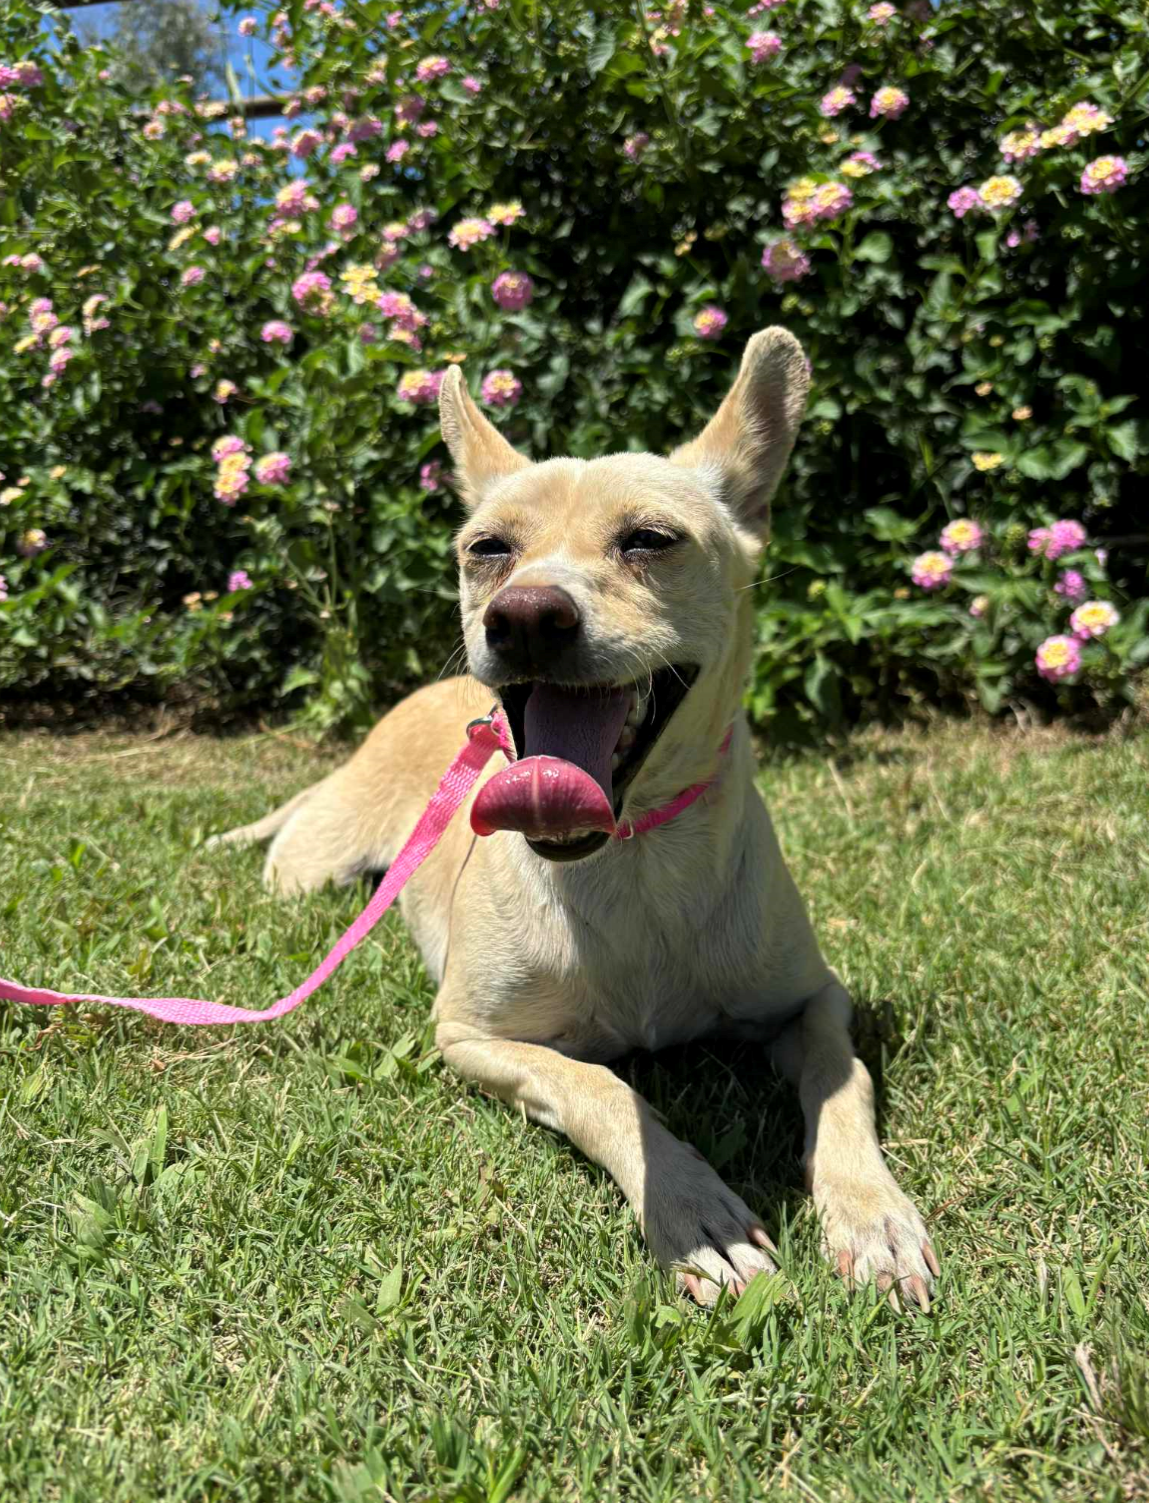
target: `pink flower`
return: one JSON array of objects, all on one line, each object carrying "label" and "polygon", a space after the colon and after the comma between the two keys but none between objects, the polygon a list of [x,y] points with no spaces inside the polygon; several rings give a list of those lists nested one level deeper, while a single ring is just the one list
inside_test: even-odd
[{"label": "pink flower", "polygon": [[428,493],[437,492],[442,486],[444,479],[444,471],[442,462],[438,460],[433,460],[422,465],[419,472],[419,481],[421,489]]},{"label": "pink flower", "polygon": [[250,37],[256,34],[257,27],[257,23],[254,17],[244,17],[238,24],[237,30],[239,35],[243,37]]},{"label": "pink flower", "polygon": [[301,160],[305,160],[322,144],[323,138],[319,132],[312,129],[303,129],[292,138],[290,149],[292,155]]},{"label": "pink flower", "polygon": [[728,315],[719,307],[715,305],[707,305],[696,315],[693,321],[693,326],[698,337],[706,340],[719,338],[728,321]]},{"label": "pink flower", "polygon": [[514,271],[504,271],[497,276],[492,285],[492,296],[497,305],[505,311],[517,312],[530,304],[534,296],[534,285],[530,276],[525,273]]},{"label": "pink flower", "polygon": [[330,154],[330,160],[333,165],[340,165],[345,161],[357,155],[357,148],[352,142],[344,142],[334,147]]},{"label": "pink flower", "polygon": [[624,140],[623,152],[630,160],[635,162],[639,161],[649,146],[650,138],[648,134],[639,131]]},{"label": "pink flower", "polygon": [[465,251],[495,233],[495,227],[488,219],[476,217],[470,217],[459,221],[448,234],[448,241],[451,246]]},{"label": "pink flower", "polygon": [[218,404],[223,405],[235,394],[238,389],[235,383],[226,379],[222,379],[217,382],[213,392],[213,398]]},{"label": "pink flower", "polygon": [[349,143],[361,142],[379,136],[383,131],[383,123],[378,117],[369,115],[356,120],[349,128],[347,132]]},{"label": "pink flower", "polygon": [[9,599],[7,581],[4,575],[0,574],[0,604]]},{"label": "pink flower", "polygon": [[1028,539],[1028,549],[1054,561],[1065,553],[1075,551],[1085,545],[1087,535],[1081,524],[1073,520],[1061,519],[1049,526],[1031,530]]},{"label": "pink flower", "polygon": [[1120,616],[1116,609],[1107,601],[1090,601],[1078,606],[1071,615],[1069,625],[1075,636],[1082,641],[1101,637],[1120,621]]},{"label": "pink flower", "polygon": [[423,59],[416,65],[415,74],[419,82],[427,82],[447,74],[450,70],[451,64],[445,56],[435,55]]},{"label": "pink flower", "polygon": [[393,320],[401,328],[412,332],[428,323],[426,316],[417,310],[410,297],[400,292],[385,292],[380,296],[376,305],[383,316]]},{"label": "pink flower", "polygon": [[358,219],[358,211],[352,204],[344,202],[335,206],[332,212],[330,220],[333,229],[346,236],[352,229]]},{"label": "pink flower", "polygon": [[174,204],[170,212],[171,219],[174,223],[182,224],[194,217],[196,210],[195,206],[190,200],[183,200]]},{"label": "pink flower", "polygon": [[963,186],[950,194],[947,200],[947,205],[953,213],[956,218],[961,219],[968,213],[974,210],[982,208],[982,202],[978,191],[970,186]]},{"label": "pink flower", "polygon": [[1087,584],[1082,574],[1076,570],[1070,569],[1064,571],[1054,586],[1054,591],[1072,603],[1076,603],[1082,600],[1087,592]]},{"label": "pink flower", "polygon": [[783,237],[765,248],[761,260],[761,265],[773,281],[780,283],[796,281],[808,274],[811,268],[810,260],[790,237]]},{"label": "pink flower", "polygon": [[222,237],[222,232],[219,226],[209,226],[204,229],[203,234],[205,240],[213,246],[218,246]]},{"label": "pink flower", "polygon": [[840,85],[832,89],[823,96],[819,105],[819,111],[824,117],[829,118],[835,117],[856,103],[856,96],[852,90]]},{"label": "pink flower", "polygon": [[303,273],[292,285],[292,295],[298,305],[308,311],[322,314],[328,311],[331,304],[331,280],[324,272],[313,270]]},{"label": "pink flower", "polygon": [[252,581],[245,570],[236,570],[229,574],[227,582],[227,592],[232,593],[252,589]]},{"label": "pink flower", "polygon": [[293,342],[294,332],[290,326],[282,320],[270,320],[263,325],[260,334],[261,340],[265,343],[281,343],[285,348],[289,348]]},{"label": "pink flower", "polygon": [[752,33],[747,40],[746,45],[750,51],[752,62],[758,64],[778,54],[782,49],[782,41],[779,35],[771,31]]},{"label": "pink flower", "polygon": [[199,284],[203,281],[205,274],[204,268],[196,265],[193,265],[186,268],[181,275],[180,281],[183,286],[187,287]]},{"label": "pink flower", "polygon": [[46,533],[41,528],[32,528],[25,531],[18,539],[16,543],[16,551],[23,557],[28,558],[33,557],[45,550],[48,545],[48,539]]},{"label": "pink flower", "polygon": [[426,107],[426,99],[419,95],[409,95],[402,98],[394,107],[394,115],[398,124],[402,125],[413,124],[420,119]]},{"label": "pink flower", "polygon": [[885,0],[879,0],[879,3],[872,4],[867,12],[867,18],[880,27],[885,27],[897,13],[896,8]]},{"label": "pink flower", "polygon": [[983,594],[975,597],[971,602],[969,608],[969,615],[977,619],[984,617],[990,606],[990,601],[989,597]]},{"label": "pink flower", "polygon": [[872,97],[869,113],[871,118],[883,117],[896,120],[903,114],[910,102],[908,94],[896,88],[887,86],[880,89]]},{"label": "pink flower", "polygon": [[1079,643],[1072,637],[1064,635],[1054,635],[1045,639],[1037,649],[1035,660],[1039,674],[1048,681],[1054,683],[1074,675],[1081,667],[1081,651]]},{"label": "pink flower", "polygon": [[247,446],[242,439],[235,435],[224,435],[215,441],[211,448],[211,456],[217,464],[227,457],[246,453]]},{"label": "pink flower", "polygon": [[475,97],[482,91],[483,86],[479,79],[471,75],[465,75],[462,80],[462,87]]},{"label": "pink flower", "polygon": [[401,162],[410,149],[409,141],[398,139],[389,146],[386,153],[386,160],[391,163]]},{"label": "pink flower", "polygon": [[861,178],[881,170],[881,163],[873,154],[867,151],[855,151],[842,163],[839,169],[843,175],[852,178]]},{"label": "pink flower", "polygon": [[515,405],[522,395],[522,384],[509,370],[496,370],[489,373],[484,379],[481,386],[481,396],[486,405],[498,408]]},{"label": "pink flower", "polygon": [[1087,195],[1093,195],[1113,193],[1124,184],[1127,178],[1127,161],[1121,156],[1102,156],[1089,163],[1082,172],[1079,184],[1080,193]]},{"label": "pink flower", "polygon": [[914,583],[923,589],[928,591],[944,587],[950,580],[953,568],[953,561],[945,552],[927,551],[916,557],[911,564],[911,577]]},{"label": "pink flower", "polygon": [[980,547],[983,541],[983,533],[979,524],[967,518],[959,518],[947,525],[941,532],[939,541],[941,547],[947,554],[954,555],[971,551]]},{"label": "pink flower", "polygon": [[1024,161],[1035,155],[1041,150],[1040,131],[1035,123],[1031,122],[1023,129],[1009,132],[998,142],[1003,159],[1008,163]]},{"label": "pink flower", "polygon": [[414,369],[404,373],[397,386],[397,395],[400,400],[416,405],[428,405],[434,403],[437,399],[445,372],[422,369]]},{"label": "pink flower", "polygon": [[419,123],[416,127],[416,132],[420,138],[431,138],[438,134],[438,124],[433,119]]},{"label": "pink flower", "polygon": [[525,216],[525,211],[521,202],[515,200],[510,202],[492,204],[488,210],[486,218],[493,224],[509,227]]},{"label": "pink flower", "polygon": [[287,454],[280,451],[274,451],[263,456],[256,462],[254,470],[256,480],[262,485],[273,486],[285,483],[289,478],[291,467],[291,459]]}]

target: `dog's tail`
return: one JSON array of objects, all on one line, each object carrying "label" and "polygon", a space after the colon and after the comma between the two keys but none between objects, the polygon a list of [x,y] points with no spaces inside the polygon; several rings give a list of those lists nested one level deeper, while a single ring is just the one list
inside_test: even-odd
[{"label": "dog's tail", "polygon": [[242,845],[266,841],[278,833],[292,815],[312,798],[326,780],[323,779],[298,793],[284,804],[258,821],[210,837],[205,843],[205,850],[233,844]]}]

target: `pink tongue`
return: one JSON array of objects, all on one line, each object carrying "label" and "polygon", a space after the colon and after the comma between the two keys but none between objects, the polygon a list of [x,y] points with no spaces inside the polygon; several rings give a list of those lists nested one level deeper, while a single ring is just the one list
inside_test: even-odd
[{"label": "pink tongue", "polygon": [[623,690],[577,691],[539,683],[526,702],[524,721],[524,755],[483,785],[472,807],[471,826],[478,835],[488,835],[498,830],[514,830],[534,839],[547,840],[581,830],[614,830],[611,760],[626,718],[629,698]]}]

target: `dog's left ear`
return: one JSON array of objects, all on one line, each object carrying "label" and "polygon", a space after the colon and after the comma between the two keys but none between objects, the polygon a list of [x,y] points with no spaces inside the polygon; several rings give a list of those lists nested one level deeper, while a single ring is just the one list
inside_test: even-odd
[{"label": "dog's left ear", "polygon": [[671,453],[671,462],[703,471],[737,521],[758,543],[764,543],[769,533],[770,502],[785,469],[804,410],[809,387],[809,363],[796,337],[779,326],[756,333],[746,346],[738,377],[717,412],[699,437]]},{"label": "dog's left ear", "polygon": [[470,396],[461,372],[456,365],[448,369],[440,388],[439,401],[441,432],[455,466],[464,505],[471,510],[480,504],[488,487],[497,479],[528,467],[531,462],[513,448],[480,411]]}]

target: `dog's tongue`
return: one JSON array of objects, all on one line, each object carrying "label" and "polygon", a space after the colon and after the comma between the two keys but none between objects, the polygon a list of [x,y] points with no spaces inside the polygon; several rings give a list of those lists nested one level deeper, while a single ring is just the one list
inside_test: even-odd
[{"label": "dog's tongue", "polygon": [[523,756],[485,783],[472,805],[471,824],[477,835],[488,835],[499,830],[517,831],[532,839],[547,840],[581,831],[614,830],[611,759],[626,719],[629,700],[624,690],[576,691],[540,683],[534,687],[525,705]]}]

